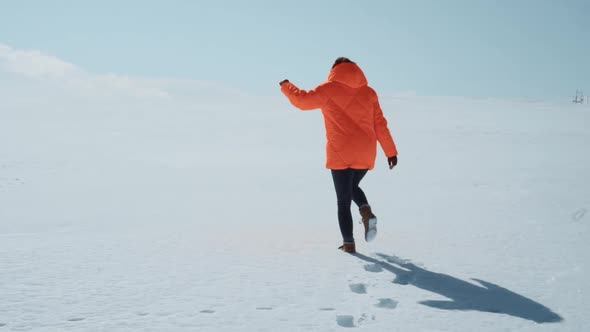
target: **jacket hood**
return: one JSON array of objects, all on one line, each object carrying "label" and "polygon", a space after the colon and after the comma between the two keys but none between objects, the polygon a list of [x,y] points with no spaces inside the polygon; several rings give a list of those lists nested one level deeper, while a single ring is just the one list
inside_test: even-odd
[{"label": "jacket hood", "polygon": [[338,82],[346,85],[353,88],[357,88],[368,85],[367,80],[363,72],[357,64],[351,63],[341,63],[332,69],[329,75],[328,81],[333,82]]}]

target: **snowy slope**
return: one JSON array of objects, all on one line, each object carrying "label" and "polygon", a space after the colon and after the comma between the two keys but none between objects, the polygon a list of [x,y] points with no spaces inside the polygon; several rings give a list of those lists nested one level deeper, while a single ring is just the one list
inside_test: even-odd
[{"label": "snowy slope", "polygon": [[373,331],[584,331],[589,322],[586,307],[589,299],[590,159],[586,145],[590,142],[590,108],[579,106],[457,98],[383,97],[382,103],[400,151],[400,165],[391,173],[380,154],[377,169],[369,174],[362,184],[380,220],[377,242],[365,244],[356,225],[359,255],[347,255],[335,249],[340,243],[335,212],[336,204],[329,172],[323,169],[323,127],[320,113],[298,113],[279,96],[257,98],[221,88],[188,82],[128,82],[124,89],[107,82],[108,89],[85,76],[79,79],[91,87],[81,92],[79,84],[65,85],[63,78],[33,78],[11,73],[0,74],[0,265],[0,331],[337,331],[350,327]]}]

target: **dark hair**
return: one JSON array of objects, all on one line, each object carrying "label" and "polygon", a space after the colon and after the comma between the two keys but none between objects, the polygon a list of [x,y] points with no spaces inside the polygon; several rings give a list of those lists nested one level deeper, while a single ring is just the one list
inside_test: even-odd
[{"label": "dark hair", "polygon": [[332,67],[332,69],[338,65],[342,63],[351,63],[355,64],[354,62],[349,59],[345,57],[340,57],[336,59]]}]

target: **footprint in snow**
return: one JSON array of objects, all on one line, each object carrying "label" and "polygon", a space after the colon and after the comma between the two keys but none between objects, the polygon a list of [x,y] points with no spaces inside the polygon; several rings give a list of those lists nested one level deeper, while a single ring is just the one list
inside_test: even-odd
[{"label": "footprint in snow", "polygon": [[215,313],[215,311],[213,310],[201,310],[200,313],[211,314]]},{"label": "footprint in snow", "polygon": [[82,321],[85,319],[81,317],[76,317],[74,318],[68,319],[69,322],[75,322]]},{"label": "footprint in snow", "polygon": [[368,315],[363,313],[360,317],[356,322],[356,326],[354,316],[350,315],[338,315],[336,319],[337,324],[342,327],[346,327],[350,328],[359,326],[364,324],[366,321],[371,320],[375,321],[375,317],[373,314],[369,319]]},{"label": "footprint in snow", "polygon": [[379,302],[376,305],[375,303],[375,307],[387,309],[394,309],[397,307],[398,303],[398,301],[392,299],[386,298],[381,298],[383,299],[378,299]]},{"label": "footprint in snow", "polygon": [[355,327],[354,322],[354,317],[350,315],[338,315],[336,319],[337,324],[342,327]]},{"label": "footprint in snow", "polygon": [[356,293],[357,294],[366,294],[367,292],[366,287],[364,284],[360,283],[356,284],[350,284],[349,286],[352,292]]},{"label": "footprint in snow", "polygon": [[584,208],[581,209],[577,211],[572,215],[572,219],[574,222],[578,222],[579,221],[584,217],[587,212],[588,211]]},{"label": "footprint in snow", "polygon": [[379,264],[366,264],[365,266],[364,264],[364,269],[369,272],[373,272],[375,273],[382,272],[383,270],[382,266]]},{"label": "footprint in snow", "polygon": [[327,307],[323,308],[319,308],[320,311],[334,311],[335,309],[330,307]]},{"label": "footprint in snow", "polygon": [[393,283],[401,285],[407,285],[413,282],[415,278],[415,277],[414,273],[410,272],[404,272],[406,273],[401,273],[397,275],[393,281]]},{"label": "footprint in snow", "polygon": [[271,307],[257,307],[256,310],[263,310],[267,311],[272,310],[274,309]]},{"label": "footprint in snow", "polygon": [[2,323],[0,323],[0,327],[3,327],[7,325],[8,324]]}]

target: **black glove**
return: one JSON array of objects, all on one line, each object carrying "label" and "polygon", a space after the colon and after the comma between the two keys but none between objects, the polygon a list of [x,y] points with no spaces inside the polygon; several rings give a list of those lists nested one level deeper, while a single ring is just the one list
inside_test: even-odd
[{"label": "black glove", "polygon": [[290,82],[288,81],[290,80],[286,79],[284,80],[279,83],[281,87],[284,83]]},{"label": "black glove", "polygon": [[390,169],[392,169],[397,165],[398,159],[397,161],[397,156],[393,156],[388,158],[388,164]]}]

